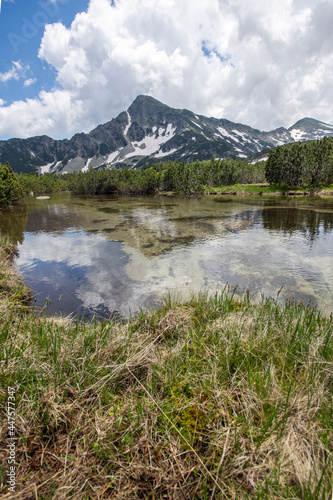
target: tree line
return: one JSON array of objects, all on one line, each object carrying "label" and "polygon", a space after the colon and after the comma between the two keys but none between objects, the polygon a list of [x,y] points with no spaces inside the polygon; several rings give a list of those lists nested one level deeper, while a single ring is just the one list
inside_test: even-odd
[{"label": "tree line", "polygon": [[46,174],[39,176],[32,174],[18,174],[18,180],[24,192],[45,193],[63,190],[69,190],[78,195],[119,194],[143,194],[147,195],[159,192],[173,191],[185,195],[200,194],[205,188],[242,183],[256,183],[265,181],[264,166],[263,162],[251,165],[247,160],[229,159],[217,159],[213,158],[208,161],[196,161],[188,164],[181,162],[158,163],[135,170],[129,167],[93,169],[83,172],[60,175]]}]

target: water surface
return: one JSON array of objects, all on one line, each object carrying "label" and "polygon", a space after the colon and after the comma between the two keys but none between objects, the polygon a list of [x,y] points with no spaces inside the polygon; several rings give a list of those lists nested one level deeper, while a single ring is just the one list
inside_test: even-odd
[{"label": "water surface", "polygon": [[326,313],[333,311],[333,206],[332,202],[309,198],[279,199],[246,198],[218,199],[185,199],[165,197],[153,197],[113,198],[109,197],[79,198],[66,194],[53,196],[48,200],[26,199],[18,209],[5,211],[0,224],[0,230],[12,236],[18,243],[19,254],[16,260],[16,266],[36,295],[37,307],[46,307],[47,313],[82,314],[90,318],[94,313],[106,317],[118,313],[127,316],[139,310],[157,306],[168,293],[187,299],[194,293],[206,291],[213,292],[221,290],[227,283],[241,292],[248,290],[253,294],[277,297],[278,291],[281,300],[288,298],[319,306]]}]

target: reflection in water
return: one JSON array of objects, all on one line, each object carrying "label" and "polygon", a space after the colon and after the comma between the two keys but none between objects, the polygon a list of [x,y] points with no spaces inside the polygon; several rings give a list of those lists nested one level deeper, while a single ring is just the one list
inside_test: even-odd
[{"label": "reflection in water", "polygon": [[23,242],[24,235],[24,231],[27,223],[28,212],[27,207],[23,204],[19,204],[14,207],[10,207],[2,208],[0,212],[0,232],[3,234],[9,235],[13,241],[15,245]]},{"label": "reflection in water", "polygon": [[99,235],[92,237],[81,231],[70,231],[57,235],[40,232],[32,233],[27,233],[24,245],[24,252],[18,260],[19,267],[33,290],[43,290],[40,298],[37,294],[37,304],[42,306],[45,297],[51,297],[51,303],[48,307],[48,313],[60,312],[64,314],[75,313],[83,313],[87,316],[94,312],[100,315],[107,316],[116,311],[122,304],[127,302],[127,293],[130,283],[125,271],[125,266],[128,261],[128,257],[124,251],[121,243],[116,241],[107,241]]},{"label": "reflection in water", "polygon": [[263,227],[266,229],[278,231],[282,232],[291,236],[294,232],[300,232],[306,237],[309,242],[313,242],[320,237],[321,232],[326,233],[333,230],[333,221],[331,212],[319,212],[314,210],[298,209],[286,207],[276,207],[272,208],[266,208],[262,211],[263,221]]},{"label": "reflection in water", "polygon": [[[228,283],[243,292],[247,290],[273,296],[283,287],[280,297],[313,302],[327,312],[333,311],[333,206],[326,203],[324,208],[310,200],[269,200],[245,198],[219,203],[215,200],[162,198],[75,198],[68,195],[58,195],[49,200],[28,199],[20,209],[12,213],[11,218],[0,221],[0,229],[14,236],[20,244],[16,265],[30,287],[36,292],[37,304],[43,308],[46,296],[52,299],[46,311],[53,312],[108,316],[116,312],[127,315],[140,309],[154,306],[169,292],[178,294],[184,299],[200,291],[219,291]],[[25,226],[24,240],[21,234]]]}]

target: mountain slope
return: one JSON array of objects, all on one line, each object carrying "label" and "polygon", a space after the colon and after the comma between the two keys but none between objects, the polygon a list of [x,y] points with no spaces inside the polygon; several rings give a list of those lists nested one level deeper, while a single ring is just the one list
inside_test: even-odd
[{"label": "mountain slope", "polygon": [[237,157],[243,158],[253,156],[265,149],[300,140],[320,139],[325,136],[333,136],[333,126],[310,118],[304,118],[288,129],[281,128],[268,132],[263,132],[245,125],[231,122],[225,119],[209,118],[186,110],[174,109],[148,96],[139,95],[126,112],[122,112],[119,116],[104,124],[97,127],[88,134],[82,133],[74,135],[70,140],[56,140],[43,136],[26,139],[12,139],[0,142],[0,162],[4,164],[7,160],[16,172],[38,171],[43,172],[49,171],[60,173],[79,171],[97,167],[107,164],[115,166],[124,164],[137,168],[157,161],[180,160],[188,161],[210,159],[213,154],[216,158]]}]

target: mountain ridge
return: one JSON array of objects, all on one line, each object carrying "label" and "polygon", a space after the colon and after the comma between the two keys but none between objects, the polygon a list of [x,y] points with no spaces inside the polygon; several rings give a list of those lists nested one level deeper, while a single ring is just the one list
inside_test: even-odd
[{"label": "mountain ridge", "polygon": [[223,118],[219,119],[196,114],[190,110],[171,108],[150,96],[138,95],[128,109],[109,121],[96,127],[88,133],[77,133],[71,139],[55,140],[45,135],[22,139],[15,138],[0,142],[0,163],[9,162],[14,171],[21,172],[38,171],[42,173],[46,172],[61,173],[81,171],[106,165],[113,166],[127,165],[134,168],[139,168],[148,164],[163,161],[189,161],[210,159],[213,155],[217,158],[241,158],[252,157],[267,149],[280,145],[298,141],[320,139],[325,136],[333,136],[333,126],[309,117],[303,118],[287,129],[282,127],[267,132],[239,123],[235,123]]}]

